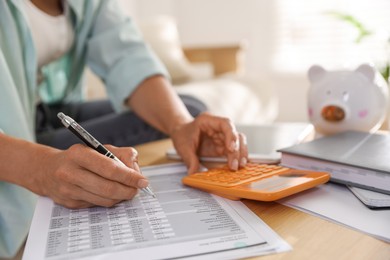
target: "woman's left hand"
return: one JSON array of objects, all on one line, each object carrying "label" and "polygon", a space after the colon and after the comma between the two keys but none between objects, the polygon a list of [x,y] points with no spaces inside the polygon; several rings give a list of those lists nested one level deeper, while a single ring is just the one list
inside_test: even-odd
[{"label": "woman's left hand", "polygon": [[182,158],[189,170],[188,171],[189,174],[199,171],[199,157],[215,157],[226,156],[228,161],[228,165],[231,170],[238,170],[239,167],[244,167],[248,160],[248,152],[245,135],[241,133],[238,133],[233,123],[227,118],[214,116],[207,113],[203,113],[196,117],[192,122],[177,126],[171,134],[171,138],[178,153]]}]

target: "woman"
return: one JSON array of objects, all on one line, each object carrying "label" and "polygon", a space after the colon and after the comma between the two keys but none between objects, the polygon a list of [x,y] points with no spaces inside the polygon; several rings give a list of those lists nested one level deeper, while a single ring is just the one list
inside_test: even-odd
[{"label": "woman", "polygon": [[[47,0],[10,0],[0,2],[0,88],[2,92],[0,99],[0,175],[0,227],[1,233],[0,256],[5,257],[15,254],[27,234],[35,202],[35,194],[51,197],[55,202],[70,208],[90,207],[94,205],[111,206],[123,200],[131,199],[139,189],[147,186],[149,181],[140,174],[137,162],[137,153],[132,147],[106,146],[128,166],[122,167],[114,161],[81,144],[65,129],[58,128],[59,121],[54,120],[56,112],[60,110],[80,121],[85,121],[84,127],[104,143],[110,143],[119,146],[128,146],[162,137],[162,133],[171,137],[176,149],[188,167],[189,174],[195,172],[199,166],[198,155],[207,156],[225,155],[232,170],[245,165],[247,160],[247,149],[243,135],[236,132],[234,125],[227,119],[204,113],[194,118],[171,87],[166,70],[143,41],[130,19],[121,13],[115,1]],[[83,71],[86,64],[105,82],[110,102],[83,103]]]}]

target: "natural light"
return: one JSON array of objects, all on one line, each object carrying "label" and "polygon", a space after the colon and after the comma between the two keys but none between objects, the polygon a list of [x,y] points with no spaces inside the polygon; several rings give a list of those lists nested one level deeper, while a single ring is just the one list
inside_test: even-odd
[{"label": "natural light", "polygon": [[[321,1],[299,0],[292,1],[284,0],[278,0],[276,5],[277,15],[277,37],[273,62],[274,70],[285,72],[294,72],[305,71],[312,63],[320,64],[329,68],[338,68],[355,66],[363,62],[371,62],[380,69],[389,61],[390,1],[386,0],[375,0],[371,1],[357,0],[337,0]],[[363,36],[359,41],[359,35],[366,32],[370,35]]]}]

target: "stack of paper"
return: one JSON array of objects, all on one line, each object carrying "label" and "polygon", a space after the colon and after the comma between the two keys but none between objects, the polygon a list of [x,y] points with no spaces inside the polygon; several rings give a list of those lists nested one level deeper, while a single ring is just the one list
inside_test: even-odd
[{"label": "stack of paper", "polygon": [[370,235],[385,241],[390,242],[390,210],[372,210],[363,205],[348,189],[345,185],[327,183],[316,188],[308,190],[281,200],[279,202],[286,205],[300,210],[326,219],[352,228]]},{"label": "stack of paper", "polygon": [[77,210],[68,209],[54,204],[49,198],[39,198],[25,250],[24,259],[89,259],[167,259],[189,257],[202,259],[239,258],[280,252],[290,250],[290,246],[282,240],[264,223],[243,204],[237,201],[231,201],[181,185],[181,179],[186,173],[186,169],[182,164],[143,168],[143,173],[148,176],[153,190],[157,197],[153,198],[141,192],[133,199],[119,204],[112,208],[97,207]]}]

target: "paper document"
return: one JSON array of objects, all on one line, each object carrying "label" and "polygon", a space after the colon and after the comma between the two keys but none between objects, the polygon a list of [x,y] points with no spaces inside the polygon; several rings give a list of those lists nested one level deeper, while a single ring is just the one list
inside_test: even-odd
[{"label": "paper document", "polygon": [[369,209],[358,200],[348,189],[345,185],[328,183],[286,198],[279,201],[280,203],[315,215],[352,228],[370,235],[385,241],[390,242],[390,210],[373,210]]},{"label": "paper document", "polygon": [[285,251],[290,249],[289,245],[280,238],[241,202],[231,201],[197,190],[182,185],[181,179],[186,173],[186,169],[182,164],[149,167],[143,168],[143,173],[149,178],[151,186],[156,195],[156,199],[141,192],[132,200],[123,202],[111,208],[97,207],[75,210],[68,209],[53,203],[50,199],[41,197],[38,202],[31,227],[25,250],[24,259],[75,259],[79,258],[96,259],[161,259],[192,257],[198,259],[206,259],[233,258],[253,256]]}]

